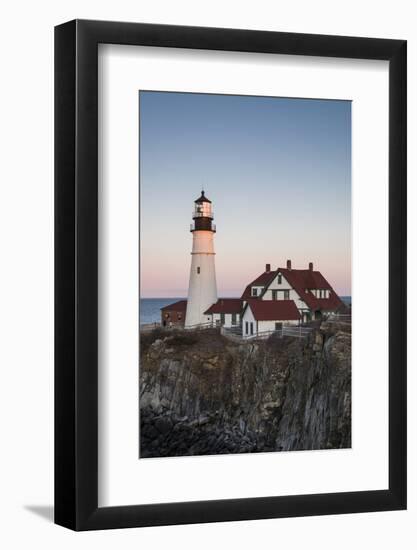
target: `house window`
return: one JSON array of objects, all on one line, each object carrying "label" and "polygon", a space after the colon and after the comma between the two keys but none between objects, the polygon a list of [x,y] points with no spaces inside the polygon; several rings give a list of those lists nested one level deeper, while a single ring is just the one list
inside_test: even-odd
[{"label": "house window", "polygon": [[258,290],[258,289],[253,287],[252,290],[252,296],[257,296]]},{"label": "house window", "polygon": [[236,315],[234,312],[232,315],[232,325],[236,325],[237,323],[236,319]]},{"label": "house window", "polygon": [[245,322],[245,333],[248,334],[248,322]]},{"label": "house window", "polygon": [[225,323],[225,315],[226,314],[222,313],[220,315],[220,320],[222,325],[226,324]]},{"label": "house window", "polygon": [[272,290],[272,300],[277,300],[277,290]]},{"label": "house window", "polygon": [[197,274],[200,274],[200,267],[197,267]]},{"label": "house window", "polygon": [[284,300],[288,300],[290,299],[289,290],[285,290],[284,293]]},{"label": "house window", "polygon": [[282,322],[275,322],[275,330],[278,331],[282,330]]},{"label": "house window", "polygon": [[254,329],[253,322],[251,322],[250,325],[250,334],[253,335],[254,333]]},{"label": "house window", "polygon": [[278,274],[278,279],[277,281],[280,286],[282,283],[282,274]]}]

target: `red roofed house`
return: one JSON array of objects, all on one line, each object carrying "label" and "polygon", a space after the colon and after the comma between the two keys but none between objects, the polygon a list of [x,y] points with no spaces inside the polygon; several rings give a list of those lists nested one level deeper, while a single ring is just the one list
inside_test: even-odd
[{"label": "red roofed house", "polygon": [[243,304],[243,300],[239,298],[219,298],[212,306],[204,312],[208,323],[212,323],[213,326],[224,326],[226,327],[239,326],[241,321],[241,316]]},{"label": "red roofed house", "polygon": [[283,325],[298,325],[301,319],[301,315],[293,300],[266,300],[249,298],[246,304],[243,315],[243,322],[242,333],[244,337],[250,336],[266,332],[275,331],[282,329]]},{"label": "red roofed house", "polygon": [[186,309],[187,305],[187,300],[181,300],[174,303],[161,308],[161,325],[164,327],[184,327]]},{"label": "red roofed house", "polygon": [[[294,324],[319,319],[325,314],[336,312],[344,309],[345,307],[342,301],[331,286],[319,271],[314,271],[312,262],[307,269],[292,269],[291,263],[289,259],[286,267],[271,271],[270,264],[266,265],[265,272],[249,284],[242,295],[244,306],[242,317],[243,324],[242,329],[244,337],[266,331],[277,330],[283,325]],[[297,309],[298,317],[294,314]]]}]

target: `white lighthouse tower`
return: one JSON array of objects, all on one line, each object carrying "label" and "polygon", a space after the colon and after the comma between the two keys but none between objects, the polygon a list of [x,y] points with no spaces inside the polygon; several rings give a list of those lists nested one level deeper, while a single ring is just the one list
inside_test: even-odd
[{"label": "white lighthouse tower", "polygon": [[211,201],[206,197],[203,190],[200,197],[196,200],[193,215],[193,222],[191,225],[191,231],[193,235],[192,255],[185,323],[185,327],[188,328],[201,324],[206,323],[207,319],[204,313],[209,307],[217,301],[217,290],[215,270],[215,256],[213,238],[216,231],[215,226],[212,222],[213,218],[213,214]]}]

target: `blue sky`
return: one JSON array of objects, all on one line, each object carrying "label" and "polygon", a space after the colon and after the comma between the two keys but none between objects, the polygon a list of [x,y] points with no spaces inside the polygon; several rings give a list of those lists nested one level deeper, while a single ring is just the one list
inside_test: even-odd
[{"label": "blue sky", "polygon": [[215,237],[217,282],[220,296],[239,296],[247,283],[264,270],[265,263],[271,263],[273,268],[284,265],[287,258],[291,259],[294,267],[305,268],[311,260],[341,295],[350,295],[351,288],[351,102],[343,101],[157,92],[140,92],[141,278],[141,297],[186,296],[192,237],[189,228],[193,203],[203,187],[213,203],[217,233]]}]

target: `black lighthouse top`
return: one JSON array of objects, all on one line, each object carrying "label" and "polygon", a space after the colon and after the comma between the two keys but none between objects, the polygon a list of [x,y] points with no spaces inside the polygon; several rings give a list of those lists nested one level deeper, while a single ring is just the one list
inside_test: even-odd
[{"label": "black lighthouse top", "polygon": [[211,203],[211,202],[205,195],[205,193],[203,189],[201,192],[201,196],[197,199],[196,199],[195,203],[204,203],[204,202],[212,204]]},{"label": "black lighthouse top", "polygon": [[195,205],[193,213],[193,218],[194,222],[191,226],[191,232],[198,231],[209,231],[216,232],[215,226],[212,222],[213,218],[212,204],[210,200],[205,196],[204,190],[202,190],[201,195],[198,199],[194,201]]}]

